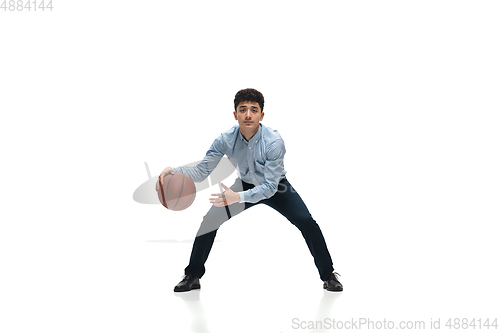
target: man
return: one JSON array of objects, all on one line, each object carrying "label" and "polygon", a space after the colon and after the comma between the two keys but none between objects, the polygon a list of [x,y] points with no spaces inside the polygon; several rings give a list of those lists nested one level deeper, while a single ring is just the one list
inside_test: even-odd
[{"label": "man", "polygon": [[185,275],[181,282],[175,286],[174,292],[182,292],[200,288],[200,278],[205,274],[205,264],[213,244],[217,231],[221,224],[237,214],[260,203],[265,204],[279,212],[300,230],[314,259],[325,289],[329,291],[342,291],[343,287],[332,267],[332,261],[320,228],[313,219],[301,198],[285,177],[284,162],[285,149],[284,142],[278,132],[259,123],[264,119],[264,96],[255,89],[244,89],[237,93],[234,100],[234,116],[239,124],[222,134],[215,140],[202,161],[194,167],[165,168],[159,176],[159,182],[163,182],[165,175],[179,172],[187,175],[197,182],[203,181],[217,165],[225,154],[237,169],[239,177],[231,187],[221,184],[226,192],[213,194],[209,200],[213,205],[204,217],[194,242],[189,264],[185,269]]}]

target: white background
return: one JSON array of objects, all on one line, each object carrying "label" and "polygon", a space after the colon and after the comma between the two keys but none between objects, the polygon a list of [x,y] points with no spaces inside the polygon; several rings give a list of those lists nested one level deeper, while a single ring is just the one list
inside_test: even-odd
[{"label": "white background", "polygon": [[[500,61],[500,5],[495,1],[190,1],[54,1],[52,12],[0,11],[1,209],[0,250],[0,330],[4,332],[256,332],[306,332],[292,327],[292,319],[311,320],[356,318],[422,320],[442,318],[441,329],[446,318],[494,318],[499,307],[498,231],[500,194],[499,117]],[[215,187],[198,193],[195,203],[185,212],[171,212],[158,205],[137,204],[131,197],[136,188],[149,179],[143,162],[147,162],[154,178],[167,166],[177,166],[201,159],[213,140],[236,123],[232,115],[234,93],[252,86],[266,96],[264,124],[278,130],[286,143],[286,175],[301,195],[324,234],[345,290],[339,297],[324,293],[315,266],[299,232],[275,211],[258,205],[221,228],[207,265],[201,292],[181,297],[171,292],[188,262],[191,243]],[[231,186],[234,175],[224,182]]]}]

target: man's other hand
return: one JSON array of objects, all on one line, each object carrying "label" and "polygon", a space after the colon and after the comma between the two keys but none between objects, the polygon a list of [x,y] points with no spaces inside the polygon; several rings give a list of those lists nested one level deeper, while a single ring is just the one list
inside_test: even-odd
[{"label": "man's other hand", "polygon": [[213,197],[209,199],[212,204],[217,207],[221,207],[240,202],[240,198],[238,193],[233,191],[228,187],[221,183],[221,186],[224,188],[225,192],[223,193],[217,193],[211,194]]}]

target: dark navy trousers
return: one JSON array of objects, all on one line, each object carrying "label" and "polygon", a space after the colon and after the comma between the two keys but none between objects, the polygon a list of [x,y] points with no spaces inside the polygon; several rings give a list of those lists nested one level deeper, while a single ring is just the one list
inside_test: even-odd
[{"label": "dark navy trousers", "polygon": [[[190,263],[185,269],[185,275],[190,274],[200,278],[205,274],[205,263],[208,257],[216,236],[217,230],[221,225],[232,217],[249,208],[257,204],[264,204],[276,210],[300,230],[313,257],[321,279],[325,282],[333,270],[332,260],[322,233],[318,225],[312,217],[302,199],[285,177],[279,184],[277,192],[271,197],[260,201],[256,203],[237,203],[223,207],[212,206],[208,212],[204,217],[194,242],[190,258]],[[236,192],[245,191],[255,186],[244,182],[238,177],[235,182],[230,188]]]}]

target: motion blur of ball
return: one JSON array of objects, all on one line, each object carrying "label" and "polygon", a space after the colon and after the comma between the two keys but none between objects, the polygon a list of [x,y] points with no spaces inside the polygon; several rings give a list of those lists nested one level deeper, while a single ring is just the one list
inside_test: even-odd
[{"label": "motion blur of ball", "polygon": [[196,196],[196,189],[193,180],[188,176],[181,173],[167,174],[163,179],[163,185],[160,184],[158,193],[158,197],[163,206],[174,211],[180,211],[186,209],[193,203]]}]

